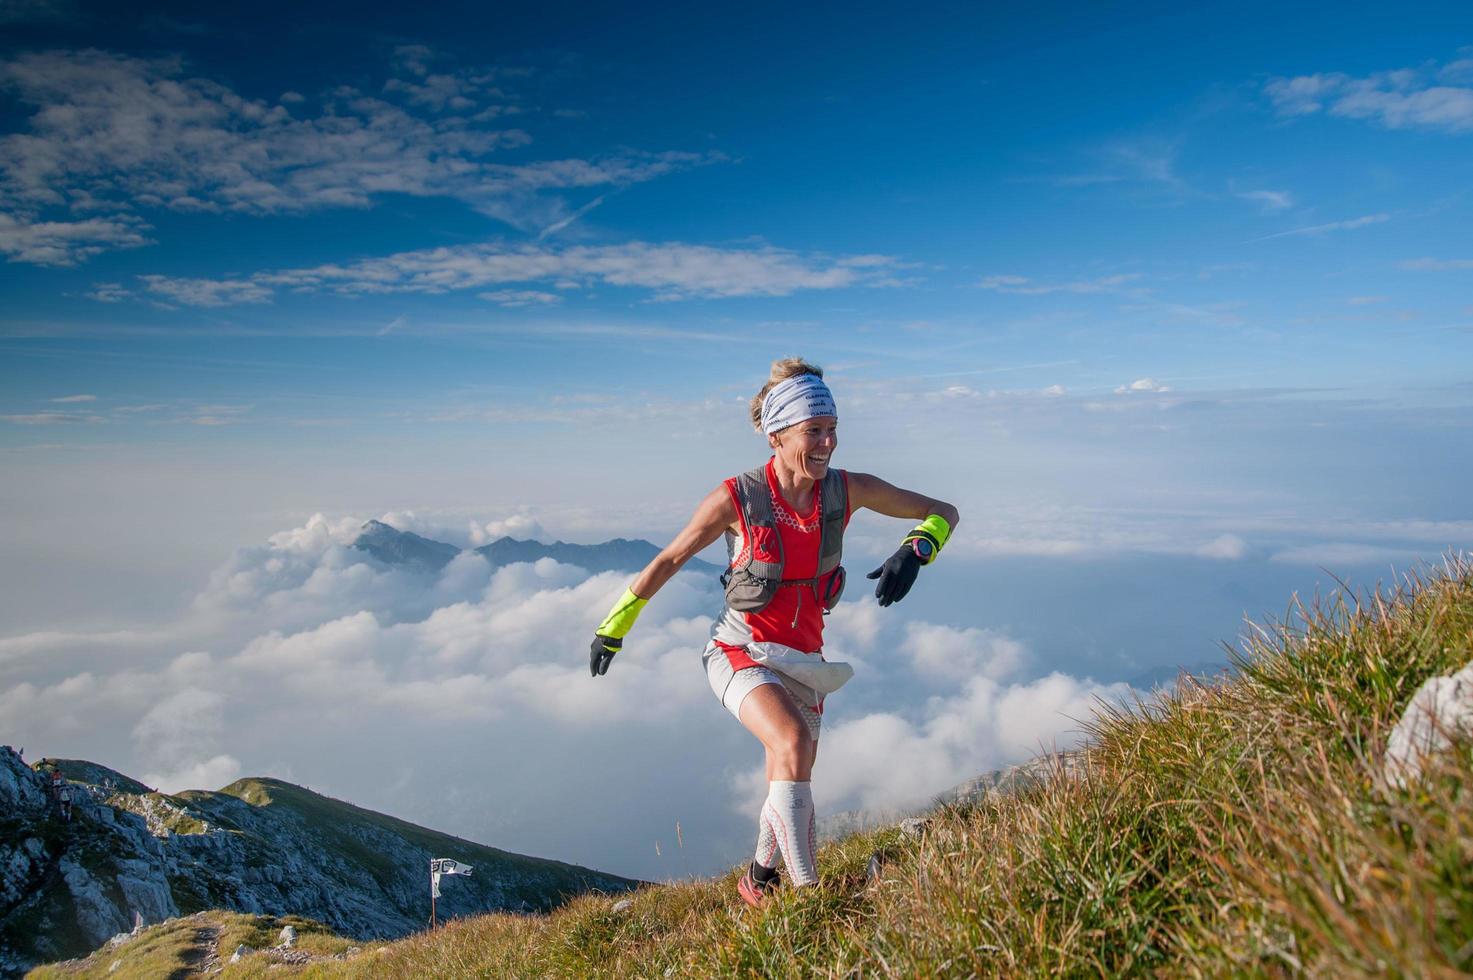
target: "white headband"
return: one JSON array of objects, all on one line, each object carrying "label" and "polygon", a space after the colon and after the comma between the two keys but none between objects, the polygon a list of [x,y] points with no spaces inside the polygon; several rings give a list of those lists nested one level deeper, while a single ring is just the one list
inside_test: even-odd
[{"label": "white headband", "polygon": [[822,416],[837,416],[836,404],[830,390],[820,377],[810,374],[804,374],[791,377],[774,386],[764,398],[761,415],[761,422],[763,434],[769,434],[806,420]]}]

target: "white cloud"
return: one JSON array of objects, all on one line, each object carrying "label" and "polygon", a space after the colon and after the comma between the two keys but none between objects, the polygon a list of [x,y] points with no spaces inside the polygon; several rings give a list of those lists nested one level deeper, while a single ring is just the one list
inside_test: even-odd
[{"label": "white cloud", "polygon": [[606,195],[600,195],[591,201],[565,217],[542,229],[537,236],[537,240],[540,241],[565,229],[605,202]]},{"label": "white cloud", "polygon": [[216,790],[224,787],[242,776],[242,764],[234,757],[227,754],[219,754],[172,771],[146,773],[142,778],[143,783],[165,793],[173,794],[188,790]]},{"label": "white cloud", "polygon": [[1464,58],[1449,63],[1441,68],[1438,73],[1439,80],[1450,83],[1467,82],[1473,82],[1473,58]]},{"label": "white cloud", "polygon": [[0,420],[23,425],[42,425],[88,423],[97,423],[107,421],[103,416],[71,412],[41,412],[24,414],[8,414],[0,415]]},{"label": "white cloud", "polygon": [[[555,192],[561,189],[629,185],[721,158],[713,154],[624,151],[595,159],[551,159],[512,164],[491,160],[498,152],[530,143],[525,131],[486,125],[512,108],[488,72],[428,73],[427,62],[402,48],[398,63],[414,77],[390,80],[381,99],[344,86],[324,95],[318,115],[299,119],[300,96],[275,102],[247,97],[211,79],[187,77],[179,59],[139,59],[95,50],[28,53],[0,62],[0,84],[33,110],[26,131],[0,136],[0,253],[16,261],[69,266],[107,249],[145,244],[143,223],[127,214],[137,208],[263,214],[370,205],[378,194],[451,197],[517,227],[535,231],[567,217],[570,209]],[[40,220],[44,210],[111,214],[77,220]]]},{"label": "white cloud", "polygon": [[1323,542],[1285,548],[1271,555],[1270,560],[1275,562],[1316,566],[1334,569],[1350,565],[1399,562],[1405,564],[1416,560],[1419,552],[1412,548],[1396,548],[1353,542]]},{"label": "white cloud", "polygon": [[273,295],[271,289],[257,282],[235,279],[216,280],[167,277],[159,275],[145,275],[137,277],[145,284],[146,291],[184,305],[203,307],[217,307],[245,303],[267,303]]},{"label": "white cloud", "polygon": [[1404,261],[1400,264],[1402,268],[1410,270],[1433,271],[1468,271],[1473,270],[1473,259],[1435,259],[1430,257]]},{"label": "white cloud", "polygon": [[1237,535],[1229,534],[1224,534],[1198,547],[1195,552],[1199,556],[1209,558],[1225,560],[1240,560],[1246,557],[1248,553],[1248,547],[1246,541]]},{"label": "white cloud", "polygon": [[1051,397],[1061,397],[1067,394],[1067,390],[1064,385],[1055,384],[1047,387],[1042,390],[1042,394]]},{"label": "white cloud", "polygon": [[978,676],[1001,680],[1016,674],[1025,662],[1026,656],[1022,644],[992,631],[974,628],[958,629],[943,625],[924,623],[908,623],[900,651],[910,658],[916,670],[931,677],[960,682]]},{"label": "white cloud", "polygon": [[1264,241],[1286,237],[1299,236],[1316,236],[1337,231],[1352,230],[1389,221],[1391,215],[1383,213],[1362,216],[1357,218],[1297,228],[1253,239],[1253,241]]},{"label": "white cloud", "polygon": [[99,302],[110,303],[120,302],[131,297],[134,294],[120,283],[111,282],[94,283],[93,289],[84,294],[89,298]]},{"label": "white cloud", "polygon": [[1164,384],[1160,383],[1149,377],[1143,377],[1114,389],[1114,394],[1128,394],[1140,392],[1149,392],[1153,393],[1168,392],[1172,389]]},{"label": "white cloud", "polygon": [[1276,211],[1286,209],[1293,206],[1293,197],[1288,191],[1255,190],[1253,191],[1237,192],[1236,197],[1261,205],[1266,211]]},{"label": "white cloud", "polygon": [[562,297],[553,293],[531,290],[497,290],[477,294],[477,298],[492,302],[507,308],[519,308],[551,305],[561,302]]},{"label": "white cloud", "polygon": [[56,397],[49,400],[54,403],[76,403],[93,402],[97,400],[97,396],[90,394],[77,394],[75,395]]},{"label": "white cloud", "polygon": [[[213,753],[225,728],[226,699],[223,694],[186,683],[184,687],[162,695],[134,726],[131,734],[141,757],[153,766],[142,778],[144,783],[166,792],[175,792],[186,789],[218,789],[238,777],[241,771],[240,763],[230,755]],[[208,666],[208,656],[186,655],[174,664],[181,668],[171,680],[189,676],[190,667]],[[167,691],[167,679],[159,686]]]},{"label": "white cloud", "polygon": [[1059,283],[1037,283],[1028,278],[1014,275],[998,275],[986,277],[978,284],[981,288],[1009,294],[1028,295],[1044,295],[1058,293],[1088,294],[1118,292],[1125,286],[1141,278],[1140,274],[1119,274],[1093,279]]},{"label": "white cloud", "polygon": [[[150,243],[141,230],[147,227],[135,219],[119,216],[68,221],[38,221],[19,215],[0,212],[0,253],[9,260],[49,266],[71,266],[109,249],[135,247]],[[4,138],[0,138],[0,154],[4,148]],[[0,204],[5,196],[0,192]]]},{"label": "white cloud", "polygon": [[1103,185],[1143,185],[1177,194],[1185,189],[1185,183],[1175,170],[1179,149],[1175,142],[1158,139],[1144,138],[1111,142],[1093,151],[1093,166],[1088,171],[1049,177],[1050,182],[1067,187],[1087,187]]},{"label": "white cloud", "polygon": [[[355,295],[406,293],[439,294],[513,283],[545,282],[561,287],[596,284],[652,290],[657,299],[750,296],[784,296],[800,290],[881,284],[881,271],[894,260],[876,256],[841,258],[807,256],[774,247],[724,248],[677,243],[633,242],[619,245],[558,247],[490,244],[426,249],[355,262],[259,273],[244,279],[179,279],[155,275],[140,277],[150,290],[185,304],[216,306],[234,302],[260,302],[269,299],[275,289]],[[478,295],[506,305],[543,304],[557,300],[557,295],[538,290],[492,290]]]},{"label": "white cloud", "polygon": [[521,512],[509,516],[503,519],[480,523],[472,522],[470,536],[473,546],[477,547],[506,536],[522,539],[543,540],[547,535],[541,523],[529,513]]},{"label": "white cloud", "polygon": [[1287,117],[1311,115],[1323,111],[1339,117],[1371,120],[1391,129],[1418,128],[1460,133],[1473,129],[1473,88],[1435,82],[1467,81],[1464,61],[1450,63],[1440,73],[1407,69],[1379,72],[1359,78],[1341,73],[1327,73],[1272,79],[1265,84],[1264,91],[1280,115]]},{"label": "white cloud", "polygon": [[[880,711],[837,723],[822,736],[819,768],[815,770],[814,791],[821,812],[859,808],[884,811],[923,804],[940,791],[981,773],[1022,761],[1042,752],[1073,747],[1082,741],[1082,724],[1093,716],[1101,701],[1119,702],[1133,696],[1128,684],[1104,685],[1055,673],[1028,683],[1005,685],[985,676],[968,678],[952,696],[933,699],[914,720],[894,711]],[[762,780],[759,771],[744,779],[744,803],[757,796]]]}]

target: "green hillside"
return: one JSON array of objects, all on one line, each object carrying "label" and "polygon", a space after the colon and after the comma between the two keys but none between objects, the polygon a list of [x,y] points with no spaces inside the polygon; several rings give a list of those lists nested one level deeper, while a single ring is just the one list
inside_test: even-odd
[{"label": "green hillside", "polygon": [[[32,770],[11,750],[0,747],[0,938],[0,977],[17,976],[22,967],[86,954],[129,934],[136,914],[146,923],[176,923],[196,913],[259,913],[266,918],[308,914],[321,923],[315,930],[345,937],[342,945],[403,937],[421,929],[429,918],[428,867],[431,857],[451,857],[476,869],[445,890],[437,909],[442,920],[500,910],[523,914],[549,911],[577,894],[625,892],[639,882],[568,864],[513,853],[444,834],[273,779],[242,779],[218,792],[157,793],[110,769],[81,760],[49,760]],[[74,795],[72,820],[59,821],[47,790],[52,766],[59,766],[68,780],[86,787]]]},{"label": "green hillside", "polygon": [[505,879],[521,878],[526,884],[508,893],[531,908],[545,908],[558,903],[565,897],[592,887],[609,889],[633,886],[635,882],[558,861],[519,854],[465,840],[320,794],[285,781],[261,777],[244,777],[216,792],[186,791],[176,797],[193,807],[213,815],[227,816],[230,810],[220,805],[220,797],[232,797],[250,805],[253,814],[264,814],[282,823],[292,821],[311,835],[320,848],[354,866],[363,868],[386,884],[404,872],[402,864],[374,845],[376,838],[388,837],[429,854],[453,857]]},{"label": "green hillside", "polygon": [[[1238,675],[1210,687],[1192,685],[1131,710],[1106,710],[1093,724],[1082,767],[1007,794],[937,813],[918,838],[890,830],[846,838],[820,852],[821,884],[750,911],[736,900],[733,873],[717,880],[640,889],[622,909],[611,896],[584,896],[547,915],[492,915],[462,919],[439,931],[349,953],[320,937],[321,954],[295,966],[252,953],[220,976],[408,977],[705,977],[1085,975],[1465,976],[1473,965],[1473,749],[1462,742],[1432,762],[1424,780],[1405,792],[1384,789],[1377,774],[1386,739],[1413,692],[1430,676],[1451,673],[1473,660],[1473,566],[1457,560],[1427,579],[1355,604],[1339,599],[1298,611],[1291,625],[1261,630],[1241,653]],[[111,962],[131,956],[126,947],[80,964],[37,971],[36,976],[105,976]],[[865,872],[877,854],[879,875]]]}]

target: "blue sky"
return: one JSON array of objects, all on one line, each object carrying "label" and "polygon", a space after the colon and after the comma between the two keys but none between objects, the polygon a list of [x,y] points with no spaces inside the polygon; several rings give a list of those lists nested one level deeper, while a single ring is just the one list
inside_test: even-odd
[{"label": "blue sky", "polygon": [[[257,634],[181,627],[221,588],[220,569],[280,531],[380,516],[466,543],[489,527],[574,540],[669,536],[714,482],[763,457],[743,408],[773,358],[797,352],[825,365],[841,406],[844,462],[955,501],[964,530],[904,615],[955,630],[989,630],[1028,650],[1019,685],[1058,671],[1104,684],[1218,656],[1243,617],[1283,612],[1292,592],[1372,582],[1473,540],[1468,445],[1473,413],[1473,15],[1466,5],[1133,5],[1129,13],[1087,5],[756,6],[719,14],[694,6],[482,5],[137,7],[38,0],[0,0],[0,506],[4,506],[0,684],[74,683],[26,668],[41,637],[158,629],[246,657]],[[876,520],[855,524],[855,561],[884,555],[898,530]],[[217,737],[246,770],[281,761],[249,750],[232,722]],[[405,813],[414,798],[344,782],[343,795]],[[98,731],[48,727],[59,754],[88,755]],[[119,764],[222,775],[137,749]],[[555,850],[580,846],[500,823],[494,833]],[[127,704],[110,708],[115,731],[152,731]],[[258,623],[301,631],[312,617],[276,621],[265,591]],[[332,772],[296,759],[294,773],[323,785]],[[493,831],[464,815],[453,829],[484,837]],[[363,610],[355,591],[321,615]],[[319,540],[324,570],[346,560]],[[114,670],[77,653],[81,673]],[[634,858],[612,870],[659,874]]]}]

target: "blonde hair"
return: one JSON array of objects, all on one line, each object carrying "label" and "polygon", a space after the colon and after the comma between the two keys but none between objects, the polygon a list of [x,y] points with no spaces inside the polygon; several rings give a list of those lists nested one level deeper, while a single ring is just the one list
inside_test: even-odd
[{"label": "blonde hair", "polygon": [[769,379],[751,400],[750,407],[750,414],[753,427],[758,432],[762,431],[761,419],[763,402],[769,391],[776,385],[792,377],[809,374],[822,378],[824,373],[821,367],[809,363],[797,356],[775,360],[772,364]]}]

